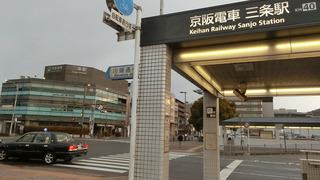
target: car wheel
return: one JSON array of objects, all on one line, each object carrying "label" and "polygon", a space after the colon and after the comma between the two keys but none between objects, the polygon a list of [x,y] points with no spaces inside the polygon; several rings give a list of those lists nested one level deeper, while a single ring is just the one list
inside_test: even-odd
[{"label": "car wheel", "polygon": [[54,153],[49,151],[50,152],[46,152],[43,157],[43,160],[45,164],[51,164],[55,163],[56,160],[55,157]]},{"label": "car wheel", "polygon": [[5,150],[1,149],[0,150],[0,161],[2,161],[8,159],[7,152]]}]

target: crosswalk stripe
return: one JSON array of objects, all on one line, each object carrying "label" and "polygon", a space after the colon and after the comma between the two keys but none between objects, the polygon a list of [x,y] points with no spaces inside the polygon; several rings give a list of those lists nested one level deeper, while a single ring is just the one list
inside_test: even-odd
[{"label": "crosswalk stripe", "polygon": [[98,160],[102,160],[106,161],[106,160],[110,162],[119,162],[124,163],[129,162],[129,158],[128,160],[120,160],[116,159],[104,158],[91,158],[89,159]]},{"label": "crosswalk stripe", "polygon": [[108,169],[104,168],[92,167],[87,166],[83,166],[68,164],[54,164],[54,166],[67,167],[75,168],[84,169],[92,170],[103,171],[108,172],[121,173],[125,173],[128,171],[124,170]]},{"label": "crosswalk stripe", "polygon": [[115,142],[126,143],[130,143],[130,141],[128,140],[104,140],[110,142]]},{"label": "crosswalk stripe", "polygon": [[111,157],[128,157],[131,155],[128,153],[124,153],[122,154],[108,155]]},{"label": "crosswalk stripe", "polygon": [[81,165],[91,166],[100,167],[112,168],[121,169],[127,169],[128,171],[129,167],[116,166],[112,165],[98,164],[91,163],[79,162],[75,162],[72,164]]},{"label": "crosswalk stripe", "polygon": [[129,164],[127,163],[123,163],[109,162],[99,161],[86,159],[82,159],[78,161],[83,162],[88,162],[92,163],[105,164],[116,165],[125,166],[129,166]]},{"label": "crosswalk stripe", "polygon": [[114,159],[123,160],[124,159],[125,160],[130,158],[128,157],[115,157],[105,156],[101,156],[98,158],[105,159]]},{"label": "crosswalk stripe", "polygon": [[[105,156],[101,156],[97,158],[81,159],[70,164],[54,164],[54,166],[66,167],[84,169],[102,171],[108,172],[123,173],[128,172],[130,159],[129,158],[130,153],[125,153],[121,154],[118,154]],[[192,153],[174,152],[170,152],[169,155],[169,160],[171,160],[188,156],[196,154]]]}]

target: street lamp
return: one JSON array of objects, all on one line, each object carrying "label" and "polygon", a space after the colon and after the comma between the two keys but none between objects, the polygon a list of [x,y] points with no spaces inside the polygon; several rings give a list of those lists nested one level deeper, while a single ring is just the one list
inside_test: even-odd
[{"label": "street lamp", "polygon": [[15,121],[15,114],[17,99],[19,88],[17,84],[12,81],[8,80],[6,80],[7,83],[11,83],[15,85],[16,87],[16,92],[14,104],[13,109],[12,117],[10,127],[9,135],[11,136],[12,134],[12,128],[14,124],[14,131],[16,126]]},{"label": "street lamp", "polygon": [[83,102],[81,117],[81,122],[80,133],[80,137],[82,137],[83,126],[84,118],[85,104],[86,95],[88,87],[92,86],[90,85],[92,84],[88,84],[84,86]]}]

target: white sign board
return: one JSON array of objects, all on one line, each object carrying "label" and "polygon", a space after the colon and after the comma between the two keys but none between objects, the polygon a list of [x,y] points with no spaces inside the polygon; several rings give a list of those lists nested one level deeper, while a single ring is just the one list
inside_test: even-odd
[{"label": "white sign board", "polygon": [[130,21],[126,19],[124,15],[121,14],[113,9],[111,9],[111,12],[110,19],[115,23],[122,27],[127,32],[132,32],[133,30],[133,25]]},{"label": "white sign board", "polygon": [[13,105],[2,105],[2,108],[5,109],[9,109],[13,108]]}]

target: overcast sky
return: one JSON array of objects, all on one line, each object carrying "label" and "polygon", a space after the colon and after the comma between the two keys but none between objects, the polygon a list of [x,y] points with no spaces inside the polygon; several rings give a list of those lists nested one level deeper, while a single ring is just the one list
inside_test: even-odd
[{"label": "overcast sky", "polygon": [[[102,21],[103,10],[108,12],[106,5],[105,0],[0,0],[0,81],[1,83],[8,79],[17,79],[21,75],[35,77],[43,77],[44,71],[44,67],[49,65],[68,64],[93,67],[105,71],[109,66],[133,64],[134,46],[134,41],[117,42],[116,37],[116,31],[106,25]],[[165,6],[164,10],[165,14],[231,3],[240,1],[232,0],[165,0]],[[320,96],[313,96],[311,97],[297,97],[275,98],[274,108],[279,108],[296,109],[300,112],[305,112],[320,108]],[[179,93],[181,91],[187,91],[187,101],[192,102],[201,97],[192,91],[198,88],[193,85],[175,72],[172,72],[172,91],[179,100],[184,101],[184,95]],[[159,16],[160,8],[160,0],[134,0],[134,2],[142,7],[142,17]],[[135,13],[129,17],[134,22],[135,20]]]}]

